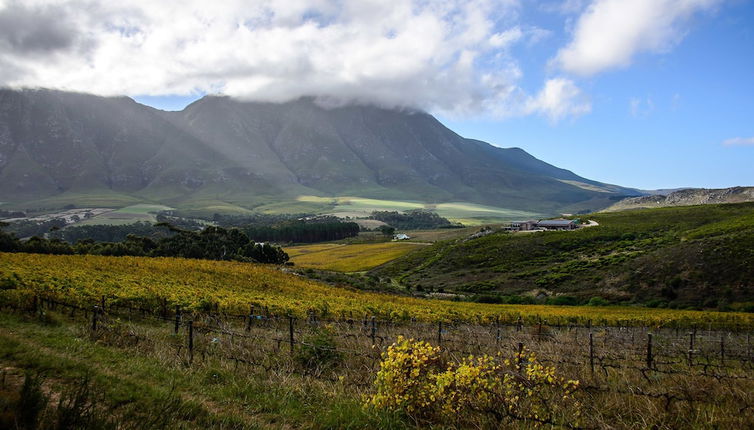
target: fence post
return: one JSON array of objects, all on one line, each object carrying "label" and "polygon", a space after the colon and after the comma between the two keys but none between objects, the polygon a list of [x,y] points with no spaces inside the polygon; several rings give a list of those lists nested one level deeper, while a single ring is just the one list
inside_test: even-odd
[{"label": "fence post", "polygon": [[194,347],[193,336],[194,332],[193,327],[193,320],[189,320],[191,321],[188,321],[188,341],[189,359],[189,363],[193,363],[193,351]]},{"label": "fence post", "polygon": [[175,316],[174,335],[178,335],[180,324],[181,318],[180,307],[176,304],[175,311]]},{"label": "fence post", "polygon": [[103,313],[105,313],[105,308],[106,310],[105,303],[106,305],[106,300],[104,295],[101,296],[100,307],[100,311]]},{"label": "fence post", "polygon": [[522,319],[520,315],[517,320],[517,330],[519,333],[522,329]]},{"label": "fence post", "polygon": [[721,333],[720,338],[720,349],[721,365],[724,366],[725,364],[725,352],[724,337],[724,333]]},{"label": "fence post", "polygon": [[689,333],[689,343],[688,360],[689,366],[693,366],[693,355],[694,351],[695,335],[695,328],[693,331]]},{"label": "fence post", "polygon": [[438,321],[438,333],[437,337],[438,341],[438,345],[441,345],[442,343],[442,321]]},{"label": "fence post", "polygon": [[33,313],[37,314],[39,307],[39,298],[36,294],[33,298],[32,305],[32,309]]},{"label": "fence post", "polygon": [[375,344],[376,334],[376,320],[374,316],[372,316],[371,319],[371,330],[370,335],[372,342],[373,346]]},{"label": "fence post", "polygon": [[95,305],[93,308],[92,321],[92,331],[96,331],[97,329],[98,310],[98,306]]},{"label": "fence post", "polygon": [[518,342],[518,346],[517,361],[517,366],[519,370],[521,366],[523,358],[523,348],[524,346],[522,342]]},{"label": "fence post", "polygon": [[250,307],[247,323],[246,327],[246,331],[248,332],[251,330],[252,322],[252,321],[254,317],[254,307],[252,304]]},{"label": "fence post", "polygon": [[594,351],[593,338],[593,334],[590,330],[589,335],[589,347],[590,367],[592,375],[594,375]]},{"label": "fence post", "polygon": [[653,368],[652,342],[652,337],[653,337],[652,333],[648,333],[647,336],[647,351],[646,362],[648,370]]},{"label": "fence post", "polygon": [[289,318],[289,335],[290,351],[292,355],[294,351],[294,319],[292,315],[290,315]]},{"label": "fence post", "polygon": [[500,339],[500,327],[499,316],[496,316],[496,322],[495,320],[496,330],[496,347],[500,346],[499,345]]}]

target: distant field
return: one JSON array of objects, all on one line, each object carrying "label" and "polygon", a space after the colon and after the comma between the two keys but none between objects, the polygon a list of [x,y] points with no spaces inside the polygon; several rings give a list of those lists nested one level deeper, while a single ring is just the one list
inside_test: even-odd
[{"label": "distant field", "polygon": [[339,244],[323,244],[307,245],[285,248],[291,259],[299,267],[346,272],[356,272],[368,270],[400,257],[422,245],[404,242],[386,242],[374,244],[355,244],[351,245]]},{"label": "distant field", "polygon": [[101,214],[74,225],[123,225],[130,224],[141,221],[148,222],[156,222],[155,214],[159,211],[173,209],[170,207],[161,205],[143,204],[137,204]]},{"label": "distant field", "polygon": [[460,222],[466,225],[476,225],[521,219],[542,218],[542,214],[462,202],[432,204],[415,201],[381,200],[356,197],[333,197],[301,196],[297,199],[303,203],[323,205],[328,205],[332,208],[330,213],[337,216],[346,217],[367,217],[374,211],[403,211],[415,209],[427,209],[436,211],[439,215],[456,222]]}]

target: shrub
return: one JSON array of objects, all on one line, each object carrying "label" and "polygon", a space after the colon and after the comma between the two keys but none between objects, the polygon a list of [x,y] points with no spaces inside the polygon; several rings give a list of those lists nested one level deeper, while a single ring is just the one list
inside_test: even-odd
[{"label": "shrub", "polygon": [[606,306],[611,305],[609,301],[601,297],[595,296],[597,297],[592,297],[588,302],[589,307],[590,306]]},{"label": "shrub", "polygon": [[310,369],[322,370],[326,368],[335,366],[342,361],[342,354],[337,350],[337,346],[335,340],[335,334],[331,327],[326,326],[323,328],[318,328],[311,334],[303,338],[301,345],[296,355],[296,360],[304,367]]},{"label": "shrub", "polygon": [[499,357],[481,356],[470,356],[458,362],[447,363],[442,357],[440,348],[421,341],[399,337],[397,342],[389,347],[385,354],[375,381],[375,393],[368,398],[367,406],[394,412],[401,412],[421,424],[443,424],[454,423],[459,428],[498,427],[509,427],[517,421],[526,421],[541,424],[559,425],[566,422],[570,425],[578,425],[580,403],[572,396],[580,382],[565,379],[557,374],[555,367],[540,365],[535,355],[523,351],[510,360],[503,360]]}]

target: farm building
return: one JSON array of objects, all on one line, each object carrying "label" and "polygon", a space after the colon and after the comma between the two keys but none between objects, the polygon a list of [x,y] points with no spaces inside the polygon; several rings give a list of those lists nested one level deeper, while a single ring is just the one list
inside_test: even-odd
[{"label": "farm building", "polygon": [[573,230],[578,228],[578,222],[575,220],[560,219],[556,220],[546,220],[540,221],[536,223],[537,228],[549,230]]},{"label": "farm building", "polygon": [[514,221],[510,223],[510,229],[518,231],[527,231],[535,229],[537,225],[537,221],[533,220],[526,221]]},{"label": "farm building", "polygon": [[411,237],[405,234],[402,233],[394,235],[394,240],[407,240]]}]

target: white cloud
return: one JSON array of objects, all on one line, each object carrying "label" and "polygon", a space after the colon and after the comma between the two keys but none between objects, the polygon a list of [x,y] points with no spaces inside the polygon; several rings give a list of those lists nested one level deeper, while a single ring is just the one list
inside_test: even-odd
[{"label": "white cloud", "polygon": [[539,112],[556,119],[584,112],[583,104],[569,104],[580,91],[569,81],[551,79],[537,97],[528,96],[520,89],[521,69],[510,53],[511,45],[546,37],[546,31],[519,25],[519,0],[273,0],[209,2],[205,0],[164,1],[140,0],[0,0],[0,22],[18,22],[14,29],[0,28],[0,86],[53,88],[109,95],[152,95],[222,93],[244,99],[282,101],[306,95],[331,99],[333,103],[355,101],[420,108],[447,113],[488,113],[514,115]]},{"label": "white cloud", "polygon": [[583,93],[571,80],[559,77],[557,78],[549,79],[537,96],[529,99],[526,104],[525,113],[537,113],[542,114],[549,118],[551,121],[556,122],[566,117],[582,115],[591,112],[591,103]]},{"label": "white cloud", "polygon": [[579,18],[574,30],[573,40],[557,54],[554,63],[563,70],[580,75],[589,76],[608,69],[628,66],[636,54],[642,52],[663,53],[675,46],[685,35],[685,23],[697,12],[711,9],[723,0],[594,0]]},{"label": "white cloud", "polygon": [[725,146],[747,146],[754,145],[754,137],[750,137],[746,138],[742,137],[736,137],[734,138],[728,139],[723,142],[724,147]]},{"label": "white cloud", "polygon": [[654,111],[655,107],[654,101],[651,97],[647,97],[643,99],[638,97],[634,97],[629,100],[629,109],[632,117],[637,118],[646,118]]}]

